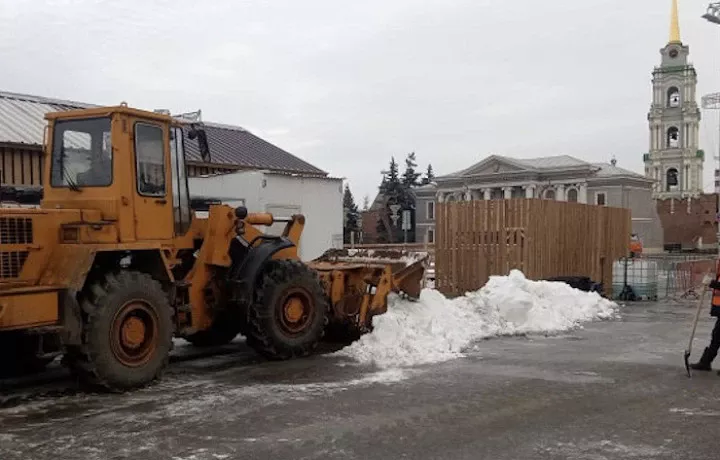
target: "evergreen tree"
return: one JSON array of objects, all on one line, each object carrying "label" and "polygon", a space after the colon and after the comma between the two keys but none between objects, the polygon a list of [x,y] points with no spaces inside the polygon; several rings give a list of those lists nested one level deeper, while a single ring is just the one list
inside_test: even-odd
[{"label": "evergreen tree", "polygon": [[389,206],[398,202],[398,196],[402,191],[402,183],[400,179],[398,165],[393,156],[391,158],[389,169],[383,173],[383,180],[380,186],[380,194],[384,204],[380,210],[376,227],[379,242],[384,243],[391,243],[395,242],[394,231],[390,217],[391,213]]},{"label": "evergreen tree", "polygon": [[386,188],[389,192],[393,192],[397,190],[401,184],[399,176],[399,170],[398,165],[393,156],[390,163],[389,168],[384,181]]},{"label": "evergreen tree", "polygon": [[403,176],[402,183],[406,188],[415,186],[419,185],[418,181],[421,174],[416,172],[417,165],[415,152],[411,152],[406,158],[405,161],[405,170]]},{"label": "evergreen tree", "polygon": [[428,167],[426,172],[425,175],[422,180],[422,184],[424,185],[428,184],[434,180],[435,176],[434,177],[434,172],[431,164],[428,164]]},{"label": "evergreen tree", "polygon": [[343,232],[345,244],[351,244],[351,233],[359,231],[360,216],[358,208],[354,201],[354,198],[348,184],[345,185],[343,200],[344,216],[344,227]]}]

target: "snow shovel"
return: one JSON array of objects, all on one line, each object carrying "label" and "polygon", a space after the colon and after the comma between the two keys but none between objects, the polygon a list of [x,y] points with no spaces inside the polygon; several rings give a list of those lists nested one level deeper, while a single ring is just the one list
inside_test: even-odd
[{"label": "snow shovel", "polygon": [[702,283],[702,292],[698,301],[697,306],[696,313],[694,319],[691,333],[689,341],[688,346],[684,353],[684,362],[688,378],[691,378],[691,372],[690,368],[689,359],[692,349],[692,344],[693,342],[697,324],[699,319],[701,309],[703,306],[706,294],[708,290],[707,286],[711,279],[710,275],[710,271],[708,271],[703,278]]}]

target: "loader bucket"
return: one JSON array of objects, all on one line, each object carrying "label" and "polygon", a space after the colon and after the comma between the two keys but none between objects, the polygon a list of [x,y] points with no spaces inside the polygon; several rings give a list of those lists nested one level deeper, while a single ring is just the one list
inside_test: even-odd
[{"label": "loader bucket", "polygon": [[411,298],[418,298],[424,285],[423,278],[429,256],[428,252],[419,252],[402,250],[346,249],[330,249],[321,256],[310,263],[311,267],[322,271],[329,270],[350,270],[358,268],[368,268],[383,269],[389,267],[392,274],[392,282],[391,291],[404,294]]},{"label": "loader bucket", "polygon": [[428,254],[424,252],[414,252],[394,250],[383,250],[331,249],[308,264],[319,276],[331,305],[330,328],[338,328],[348,335],[369,332],[372,328],[372,317],[386,312],[388,295],[391,291],[413,299],[418,299],[424,284],[424,273]]}]

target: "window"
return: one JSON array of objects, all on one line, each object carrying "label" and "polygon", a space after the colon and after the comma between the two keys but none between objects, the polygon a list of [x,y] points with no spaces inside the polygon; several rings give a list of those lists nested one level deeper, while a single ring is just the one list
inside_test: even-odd
[{"label": "window", "polygon": [[159,197],[165,196],[165,172],[163,142],[163,129],[158,126],[141,123],[135,124],[135,143],[137,174],[137,190],[140,195]]},{"label": "window", "polygon": [[429,228],[427,231],[427,243],[429,244],[433,244],[435,243],[434,234],[434,230],[433,228]]},{"label": "window", "polygon": [[435,218],[435,205],[434,201],[431,201],[427,202],[427,219],[430,220],[434,220]]},{"label": "window", "polygon": [[678,185],[678,172],[676,168],[669,168],[666,174],[666,191],[670,191],[675,189]]},{"label": "window", "polygon": [[546,189],[544,193],[544,199],[553,200],[555,200],[555,190],[553,189]]},{"label": "window", "polygon": [[567,201],[570,202],[574,202],[574,203],[578,201],[578,192],[576,189],[572,188],[568,190],[567,197]]},{"label": "window", "polygon": [[112,165],[111,122],[109,117],[91,119],[59,121],[55,124],[53,138],[51,173],[51,186],[56,187],[66,187],[70,188],[108,186],[112,183]]},{"label": "window", "polygon": [[679,148],[679,131],[677,127],[670,127],[667,132],[667,148]]},{"label": "window", "polygon": [[672,108],[679,107],[680,103],[680,96],[679,91],[677,87],[672,87],[668,89],[667,96],[667,106]]},{"label": "window", "polygon": [[596,193],[596,204],[601,206],[605,206],[606,204],[606,194],[603,192],[600,192]]},{"label": "window", "polygon": [[184,142],[183,133],[181,128],[173,128],[170,130],[171,176],[174,185],[172,189],[175,233],[179,235],[185,234],[189,228],[191,220],[187,177],[184,154]]}]

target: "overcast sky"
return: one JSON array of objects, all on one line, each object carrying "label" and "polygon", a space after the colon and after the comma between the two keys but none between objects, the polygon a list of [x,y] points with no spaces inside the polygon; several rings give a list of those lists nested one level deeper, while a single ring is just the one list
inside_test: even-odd
[{"label": "overcast sky", "polygon": [[[204,120],[240,125],[336,176],[347,177],[359,203],[365,194],[373,196],[391,154],[400,160],[414,150],[423,169],[430,161],[439,175],[464,168],[493,153],[521,158],[565,154],[592,161],[609,161],[614,154],[621,166],[643,173],[642,154],[648,150],[647,113],[650,101],[652,67],[660,62],[659,49],[667,43],[671,0],[343,0],[77,1],[0,0],[0,89],[112,105],[124,100],[140,109],[168,108],[174,112],[202,110]],[[720,27],[702,20],[707,1],[680,0],[681,34],[699,74],[698,96],[720,90]],[[713,154],[718,150],[718,113],[703,112],[700,147],[706,149],[705,189],[712,189]]]}]

